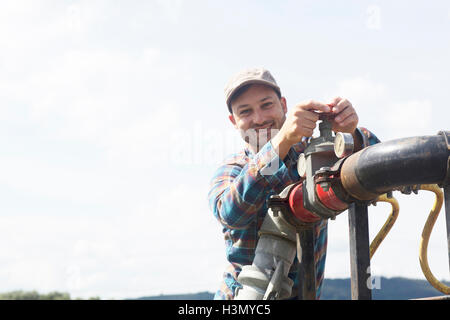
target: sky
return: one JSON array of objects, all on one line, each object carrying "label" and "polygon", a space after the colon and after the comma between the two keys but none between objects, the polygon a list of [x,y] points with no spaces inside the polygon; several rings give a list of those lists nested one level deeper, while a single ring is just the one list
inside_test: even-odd
[{"label": "sky", "polygon": [[[448,1],[213,1],[191,0],[108,1],[104,0],[67,1],[0,1],[0,293],[14,290],[65,291],[76,297],[99,296],[104,299],[119,299],[164,294],[216,291],[226,264],[224,243],[220,225],[211,214],[207,198],[211,177],[226,155],[242,149],[241,138],[229,121],[223,90],[228,79],[243,68],[264,66],[275,76],[290,109],[302,101],[313,99],[325,102],[338,95],[349,99],[359,115],[359,125],[368,128],[383,141],[412,136],[435,135],[441,130],[449,130],[450,72],[450,5]],[[435,199],[429,191],[420,191],[418,195],[394,194],[400,204],[400,217],[371,261],[372,276],[424,278],[418,260],[421,231]],[[348,219],[346,211],[329,223],[328,253],[325,278],[345,278],[350,276],[348,233]],[[444,214],[443,208],[431,236],[428,255],[431,270],[438,279],[450,280]],[[390,206],[382,203],[369,209],[369,231],[372,239],[389,215]]]}]

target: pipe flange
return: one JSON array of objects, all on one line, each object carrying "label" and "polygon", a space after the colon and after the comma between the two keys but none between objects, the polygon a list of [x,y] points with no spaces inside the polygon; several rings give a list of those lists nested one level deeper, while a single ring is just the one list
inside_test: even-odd
[{"label": "pipe flange", "polygon": [[438,134],[439,135],[445,136],[444,137],[448,150],[450,151],[450,131],[439,131]]},{"label": "pipe flange", "polygon": [[[447,162],[447,170],[445,180],[438,186],[442,188],[450,184],[450,155]],[[439,131],[438,134],[443,136],[448,149],[450,152],[450,131]]]}]

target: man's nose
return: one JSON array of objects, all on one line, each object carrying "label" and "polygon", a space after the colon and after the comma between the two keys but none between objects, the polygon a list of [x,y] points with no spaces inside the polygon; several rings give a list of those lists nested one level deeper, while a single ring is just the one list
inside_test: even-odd
[{"label": "man's nose", "polygon": [[262,113],[258,111],[256,112],[254,112],[254,116],[253,121],[255,126],[262,126],[264,122],[264,117]]}]

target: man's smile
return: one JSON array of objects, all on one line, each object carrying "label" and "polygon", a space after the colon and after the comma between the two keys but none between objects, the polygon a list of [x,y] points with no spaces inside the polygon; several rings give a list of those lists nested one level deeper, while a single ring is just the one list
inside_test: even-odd
[{"label": "man's smile", "polygon": [[253,128],[257,131],[265,129],[272,129],[275,123],[273,122],[275,121],[271,121],[267,123],[262,126],[257,126]]}]

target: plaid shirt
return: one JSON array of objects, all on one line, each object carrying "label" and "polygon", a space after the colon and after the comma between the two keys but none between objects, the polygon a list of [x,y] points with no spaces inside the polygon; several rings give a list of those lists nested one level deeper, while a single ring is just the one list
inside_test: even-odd
[{"label": "plaid shirt", "polygon": [[[214,299],[233,299],[236,288],[242,286],[236,281],[243,265],[249,265],[253,263],[258,236],[258,231],[262,224],[268,209],[267,200],[271,195],[280,193],[285,187],[300,180],[297,170],[297,159],[306,147],[306,142],[299,143],[292,146],[285,158],[281,160],[269,141],[255,154],[247,148],[240,152],[229,157],[216,172],[211,182],[211,188],[208,195],[210,207],[214,215],[222,225],[226,248],[226,256],[229,263],[223,275],[223,280],[220,288],[216,293]],[[323,220],[315,227],[315,254],[317,294],[318,299],[320,296],[324,273],[327,243],[327,220]],[[379,142],[378,138],[365,128],[358,128],[364,147]],[[297,292],[297,279],[296,274],[299,262],[295,259],[288,276],[294,280],[293,293]],[[264,170],[272,169],[271,174],[264,174]]]}]

